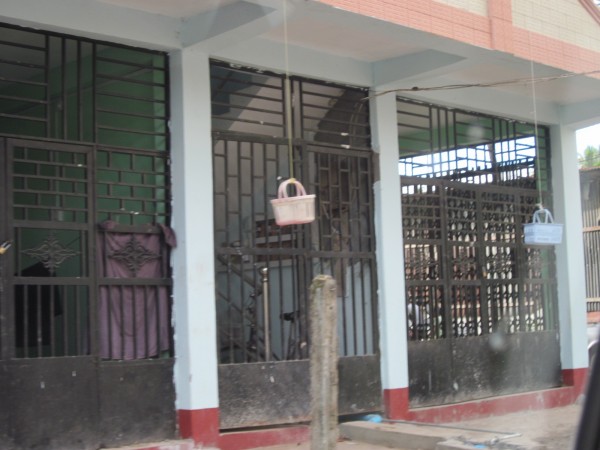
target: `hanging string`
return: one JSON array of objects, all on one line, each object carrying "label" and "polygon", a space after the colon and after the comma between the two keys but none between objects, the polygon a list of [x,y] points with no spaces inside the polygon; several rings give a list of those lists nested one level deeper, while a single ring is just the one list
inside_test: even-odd
[{"label": "hanging string", "polygon": [[[537,104],[536,95],[535,82],[532,81],[531,85],[532,87],[533,116],[534,120],[534,127],[535,149],[535,160],[536,183],[538,191],[538,205],[539,209],[543,209],[542,189],[541,180],[542,176],[540,166],[540,156],[538,136]],[[530,59],[531,80],[534,80],[534,67],[533,60]]]},{"label": "hanging string", "polygon": [[537,101],[536,92],[536,84],[534,70],[534,64],[531,52],[531,39],[529,36],[529,47],[530,53],[529,57],[530,65],[530,82],[532,89],[533,116],[534,122],[535,155],[534,163],[536,183],[536,185],[538,192],[538,203],[537,205],[539,209],[543,209],[542,184],[542,178],[540,158],[540,149],[538,135]]},{"label": "hanging string", "polygon": [[290,180],[295,181],[294,174],[294,168],[292,138],[293,129],[292,124],[292,107],[291,84],[289,70],[288,38],[287,15],[287,0],[283,0],[283,8],[284,46],[285,68],[284,93],[286,124],[286,132],[288,140],[288,148],[289,172]]}]

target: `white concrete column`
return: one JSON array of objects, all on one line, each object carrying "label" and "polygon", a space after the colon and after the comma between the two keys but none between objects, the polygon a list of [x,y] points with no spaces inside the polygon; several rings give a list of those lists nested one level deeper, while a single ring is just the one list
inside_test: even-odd
[{"label": "white concrete column", "polygon": [[379,326],[382,381],[386,414],[394,418],[405,416],[408,410],[408,347],[407,336],[404,264],[404,245],[402,235],[402,221],[400,180],[398,168],[399,153],[395,94],[391,93],[375,97],[371,101],[371,125],[374,151],[379,155],[379,179],[374,184],[375,208],[375,222],[377,242],[377,257],[379,296]]},{"label": "white concrete column", "polygon": [[218,432],[218,368],[216,332],[215,285],[213,238],[213,186],[211,128],[209,59],[206,54],[188,48],[171,54],[171,105],[173,213],[173,227],[177,233],[178,245],[173,254],[175,353],[176,357],[175,370],[176,402],[183,437],[194,437],[196,442],[206,442],[212,440]]},{"label": "white concrete column", "polygon": [[559,320],[562,370],[584,368],[588,367],[586,327],[585,278],[581,201],[578,162],[575,130],[562,126],[552,126],[551,131],[551,159],[554,206],[553,214],[556,222],[564,224],[563,239],[562,243],[556,246]]}]

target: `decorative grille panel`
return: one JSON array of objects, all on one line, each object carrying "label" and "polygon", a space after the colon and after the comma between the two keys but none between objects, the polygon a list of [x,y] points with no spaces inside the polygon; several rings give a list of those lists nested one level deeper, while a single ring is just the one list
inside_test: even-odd
[{"label": "decorative grille panel", "polygon": [[[220,362],[225,364],[274,360],[298,360],[308,358],[308,291],[313,275],[330,274],[337,280],[340,354],[344,356],[363,356],[376,354],[376,281],[372,191],[373,169],[369,144],[369,118],[365,90],[296,78],[291,79],[293,136],[291,161],[286,135],[284,77],[214,62],[211,67],[213,127],[214,207],[218,330]],[[279,182],[291,176],[290,163],[294,166],[294,176],[302,182],[308,193],[316,194],[316,222],[307,225],[279,227],[274,222],[270,200],[276,197]],[[267,315],[270,321],[265,323],[265,296],[268,300]],[[266,343],[267,333],[271,339],[269,352]]]},{"label": "decorative grille panel", "polygon": [[498,330],[508,332],[552,330],[556,328],[554,258],[553,248],[528,247],[523,244],[522,225],[530,220],[537,199],[535,191],[482,185],[469,185],[448,181],[402,177],[403,232],[405,247],[405,270],[407,290],[409,338],[413,340],[429,340],[447,337],[481,336]]}]

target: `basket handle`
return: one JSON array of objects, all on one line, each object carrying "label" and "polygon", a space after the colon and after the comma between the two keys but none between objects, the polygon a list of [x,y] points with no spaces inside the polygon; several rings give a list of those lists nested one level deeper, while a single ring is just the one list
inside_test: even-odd
[{"label": "basket handle", "polygon": [[281,183],[278,189],[278,198],[288,198],[287,187],[290,183],[296,185],[297,192],[299,193],[299,196],[306,196],[306,192],[302,184],[298,181],[293,178],[291,178]]},{"label": "basket handle", "polygon": [[[533,215],[532,223],[542,223],[546,224],[550,223],[554,223],[554,220],[552,215],[550,211],[544,208],[539,208],[541,209],[536,210]],[[545,220],[543,223],[540,218],[540,213],[546,214],[545,215]]]}]

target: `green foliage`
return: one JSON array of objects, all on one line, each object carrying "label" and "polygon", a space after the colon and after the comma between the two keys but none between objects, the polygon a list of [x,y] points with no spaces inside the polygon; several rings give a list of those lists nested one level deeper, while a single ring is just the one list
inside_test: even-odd
[{"label": "green foliage", "polygon": [[589,146],[584,149],[584,154],[579,156],[579,164],[581,168],[585,168],[600,167],[600,148]]}]

